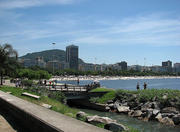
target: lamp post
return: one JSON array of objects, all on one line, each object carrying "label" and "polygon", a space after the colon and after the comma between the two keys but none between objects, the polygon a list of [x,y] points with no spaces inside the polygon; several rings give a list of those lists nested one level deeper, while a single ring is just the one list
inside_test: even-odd
[{"label": "lamp post", "polygon": [[[53,76],[54,74],[54,53],[53,56],[53,62],[52,60],[53,66]],[[53,50],[56,43],[52,43],[53,47]]]}]

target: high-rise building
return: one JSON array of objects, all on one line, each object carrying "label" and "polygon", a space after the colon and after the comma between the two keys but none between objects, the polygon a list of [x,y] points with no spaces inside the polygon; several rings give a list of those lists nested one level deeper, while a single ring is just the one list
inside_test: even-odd
[{"label": "high-rise building", "polygon": [[117,64],[120,66],[121,66],[121,70],[127,70],[127,62],[125,61],[123,61]]},{"label": "high-rise building", "polygon": [[71,69],[78,70],[78,46],[72,45],[68,46],[66,48],[66,62],[69,63],[69,68]]},{"label": "high-rise building", "polygon": [[172,72],[172,61],[168,60],[169,61],[162,62],[162,67],[166,68],[167,73],[168,72]]},{"label": "high-rise building", "polygon": [[180,63],[175,63],[174,66],[174,72],[180,72]]}]

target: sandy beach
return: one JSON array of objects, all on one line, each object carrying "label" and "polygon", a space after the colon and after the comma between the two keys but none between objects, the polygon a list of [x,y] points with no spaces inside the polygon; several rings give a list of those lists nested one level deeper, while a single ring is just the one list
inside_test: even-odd
[{"label": "sandy beach", "polygon": [[82,80],[125,80],[140,79],[164,79],[168,78],[168,79],[172,78],[172,79],[176,78],[180,78],[180,76],[126,76],[128,77],[120,76],[53,76],[50,80],[64,81],[71,80],[79,80],[77,79]]}]

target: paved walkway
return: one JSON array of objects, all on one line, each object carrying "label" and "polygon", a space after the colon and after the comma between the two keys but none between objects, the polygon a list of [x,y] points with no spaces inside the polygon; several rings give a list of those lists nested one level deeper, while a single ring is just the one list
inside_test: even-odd
[{"label": "paved walkway", "polygon": [[45,108],[29,102],[21,99],[9,94],[5,93],[1,91],[0,92],[0,98],[4,100],[8,103],[13,105],[18,108],[26,112],[36,118],[39,119],[45,123],[56,128],[65,132],[108,132],[107,130],[99,128],[90,124],[83,122],[80,121],[69,117],[51,110]]},{"label": "paved walkway", "polygon": [[5,80],[5,84],[4,82],[3,85],[8,86],[15,87],[15,84],[10,82],[10,80]]},{"label": "paved walkway", "polygon": [[16,132],[9,124],[4,118],[4,117],[0,115],[0,132]]}]

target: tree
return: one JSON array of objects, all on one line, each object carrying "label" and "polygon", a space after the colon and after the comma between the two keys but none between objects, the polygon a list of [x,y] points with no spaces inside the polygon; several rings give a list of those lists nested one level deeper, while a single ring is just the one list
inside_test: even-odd
[{"label": "tree", "polygon": [[16,61],[18,57],[18,55],[17,51],[13,49],[13,47],[9,44],[3,44],[5,45],[0,45],[0,74],[1,80],[0,78],[1,82],[0,80],[0,85],[3,85],[3,76],[8,74],[9,73],[11,72],[9,71],[14,71],[14,64],[16,64]]}]

